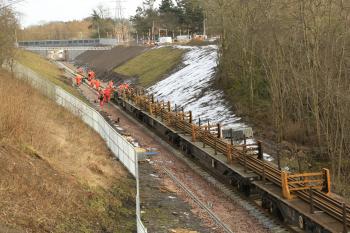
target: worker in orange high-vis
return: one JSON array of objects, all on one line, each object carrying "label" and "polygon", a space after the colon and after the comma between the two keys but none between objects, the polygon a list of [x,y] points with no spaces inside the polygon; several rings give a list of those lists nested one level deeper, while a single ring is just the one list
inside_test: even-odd
[{"label": "worker in orange high-vis", "polygon": [[91,70],[90,73],[91,71],[91,78],[94,79],[96,78],[96,76],[95,72]]},{"label": "worker in orange high-vis", "polygon": [[97,80],[93,79],[92,79],[89,84],[90,84],[90,87],[93,88],[94,88],[95,82]]},{"label": "worker in orange high-vis", "polygon": [[108,84],[109,89],[110,88],[113,88],[114,84],[113,80],[111,80]]},{"label": "worker in orange high-vis", "polygon": [[107,103],[110,101],[111,97],[111,89],[108,87],[104,89],[104,102]]},{"label": "worker in orange high-vis", "polygon": [[95,85],[95,89],[98,90],[99,89],[101,84],[99,80],[97,79],[96,78],[94,83]]},{"label": "worker in orange high-vis", "polygon": [[95,74],[94,71],[90,70],[89,69],[88,76],[88,80],[90,81],[95,78]]},{"label": "worker in orange high-vis", "polygon": [[79,67],[77,71],[79,74],[83,74],[83,68],[81,67]]},{"label": "worker in orange high-vis", "polygon": [[78,74],[79,75],[76,75],[75,79],[77,87],[78,86],[80,86],[82,81],[82,76]]},{"label": "worker in orange high-vis", "polygon": [[101,109],[103,107],[104,103],[104,92],[101,87],[100,89],[99,87],[98,92],[98,98],[100,105]]},{"label": "worker in orange high-vis", "polygon": [[92,78],[91,74],[91,70],[89,70],[88,73],[88,81],[91,82]]}]

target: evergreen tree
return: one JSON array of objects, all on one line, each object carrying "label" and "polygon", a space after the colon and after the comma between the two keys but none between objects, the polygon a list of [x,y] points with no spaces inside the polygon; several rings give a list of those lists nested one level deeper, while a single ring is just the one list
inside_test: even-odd
[{"label": "evergreen tree", "polygon": [[159,8],[159,12],[162,14],[167,13],[173,13],[175,9],[175,8],[174,4],[172,0],[162,0],[161,4]]}]

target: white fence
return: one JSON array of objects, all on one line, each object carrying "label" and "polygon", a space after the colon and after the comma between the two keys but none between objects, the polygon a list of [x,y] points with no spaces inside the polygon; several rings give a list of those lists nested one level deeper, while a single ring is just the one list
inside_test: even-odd
[{"label": "white fence", "polygon": [[107,145],[113,153],[123,164],[135,178],[137,184],[136,209],[137,233],[147,233],[147,230],[142,223],[140,213],[139,182],[137,153],[134,146],[130,143],[109,124],[100,113],[85,103],[56,85],[48,81],[43,79],[37,74],[31,70],[17,63],[15,67],[15,72],[18,78],[24,79],[34,87],[53,100],[58,104],[62,106],[74,114],[80,117],[83,121],[97,132],[105,141]]}]

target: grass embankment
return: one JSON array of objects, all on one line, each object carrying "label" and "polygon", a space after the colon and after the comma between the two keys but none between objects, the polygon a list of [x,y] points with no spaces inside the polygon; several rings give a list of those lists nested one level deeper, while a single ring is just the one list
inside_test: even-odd
[{"label": "grass embankment", "polygon": [[46,232],[69,233],[82,232],[86,233],[105,232],[135,232],[135,181],[113,157],[108,150],[103,140],[91,129],[79,119],[43,96],[37,91],[21,81],[11,78],[10,74],[2,70],[0,74],[0,196],[0,232],[4,232],[8,228],[14,228],[21,232]]},{"label": "grass embankment", "polygon": [[185,50],[168,47],[164,47],[162,48],[149,50],[133,59],[132,59],[122,66],[118,67],[114,70],[117,73],[128,76],[138,77],[140,79],[138,81],[140,85],[146,87],[150,86],[158,81],[165,75],[172,71],[181,61],[182,57],[185,52]]},{"label": "grass embankment", "polygon": [[77,97],[85,101],[81,94],[72,86],[72,81],[63,76],[63,72],[54,64],[47,60],[41,56],[35,53],[23,50],[19,50],[17,57],[17,61],[21,64],[31,69],[43,77]]}]

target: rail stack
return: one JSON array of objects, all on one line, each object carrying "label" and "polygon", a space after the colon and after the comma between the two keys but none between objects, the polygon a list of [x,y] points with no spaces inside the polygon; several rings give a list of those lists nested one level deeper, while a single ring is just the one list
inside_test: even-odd
[{"label": "rail stack", "polygon": [[[296,223],[302,228],[308,232],[347,232],[348,226],[350,226],[350,207],[346,204],[331,197],[330,195],[330,173],[328,169],[313,173],[293,174],[280,170],[273,164],[264,160],[262,142],[247,144],[246,139],[239,143],[222,138],[220,124],[212,124],[209,122],[202,122],[198,120],[194,123],[193,115],[191,111],[186,112],[181,108],[169,102],[155,100],[154,96],[148,94],[142,89],[135,89],[127,92],[119,93],[118,101],[123,103],[124,107],[127,103],[130,108],[134,108],[144,113],[153,121],[157,121],[165,127],[178,135],[185,135],[194,144],[198,147],[200,142],[202,148],[211,148],[214,152],[212,156],[213,162],[216,156],[223,156],[228,167],[237,166],[242,167],[245,174],[252,173],[259,177],[258,182],[254,179],[250,179],[249,187],[261,194],[265,192],[268,188],[259,192],[258,186],[274,184],[274,190],[277,186],[280,190],[278,201],[282,201],[284,204],[274,204],[280,207],[278,212],[282,215],[285,222]],[[298,218],[292,217],[288,217],[281,208],[286,205],[293,209],[292,204],[296,200],[302,200],[304,204],[303,212],[308,213],[301,213]],[[325,225],[322,221],[321,213],[329,216],[336,221],[328,224],[330,226]],[[266,204],[266,193],[264,194],[265,202],[265,206],[271,207],[273,203]],[[269,202],[276,202],[276,197],[271,199]],[[298,214],[301,209],[297,209]],[[321,221],[316,221],[319,217]]]}]

